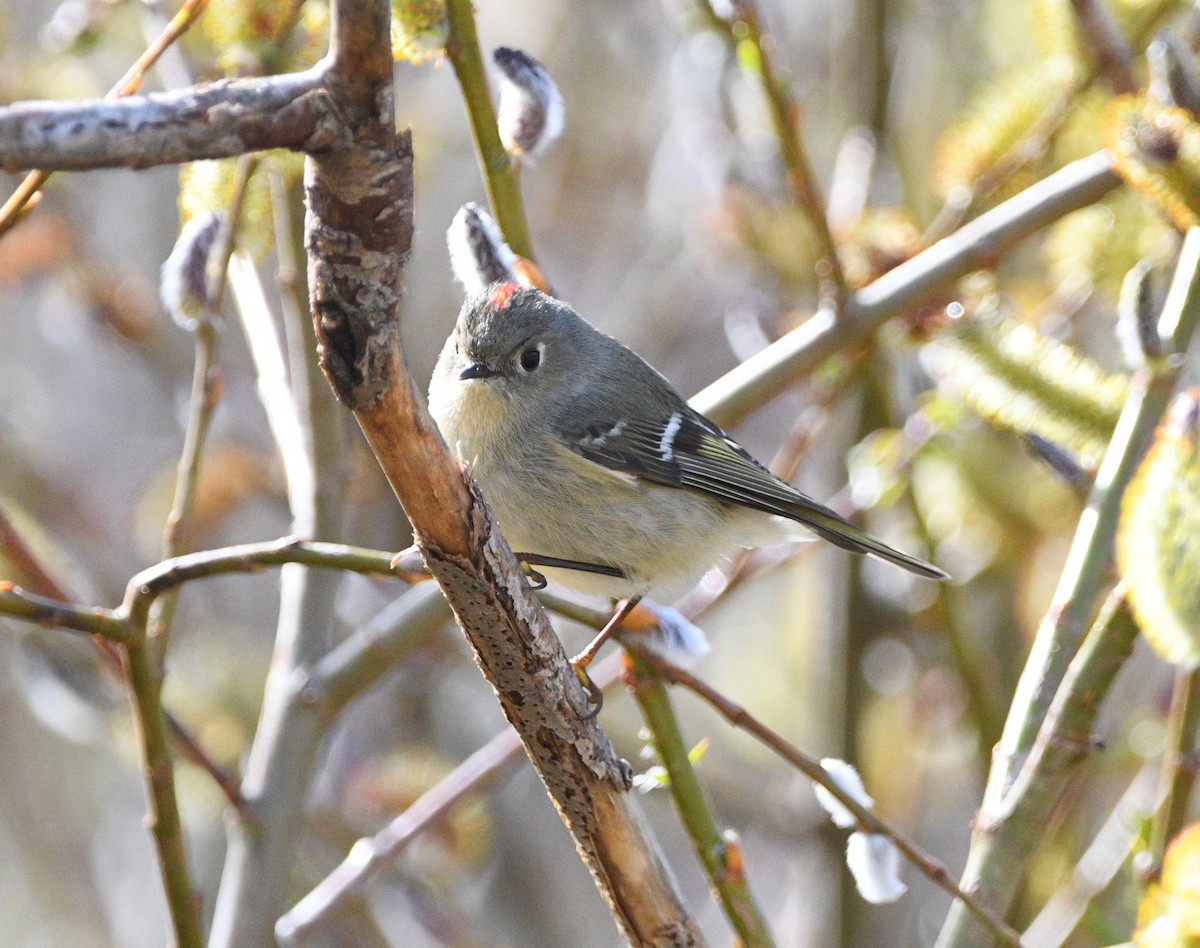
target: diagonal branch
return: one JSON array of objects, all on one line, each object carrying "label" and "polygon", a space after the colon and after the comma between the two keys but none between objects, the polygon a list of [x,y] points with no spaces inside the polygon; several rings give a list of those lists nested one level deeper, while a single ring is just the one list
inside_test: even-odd
[{"label": "diagonal branch", "polygon": [[932,882],[952,896],[995,937],[1008,944],[1017,945],[1020,939],[1001,919],[993,915],[971,892],[959,887],[946,868],[860,801],[831,776],[820,761],[793,745],[753,716],[746,708],[731,700],[694,675],[653,652],[626,639],[623,645],[665,681],[686,688],[710,705],[732,725],[746,731],[827,791],[855,816],[861,829],[888,837],[912,864]]},{"label": "diagonal branch", "polygon": [[744,857],[735,833],[721,830],[694,769],[663,679],[637,652],[628,653],[621,677],[640,708],[654,747],[666,771],[668,785],[677,811],[709,880],[712,889],[737,937],[738,944],[751,948],[773,948],[775,942],[747,881]]},{"label": "diagonal branch", "polygon": [[[1086,658],[1080,642],[1099,636],[1092,622],[1095,604],[1106,583],[1121,500],[1152,433],[1167,406],[1200,316],[1200,230],[1194,229],[1187,234],[1157,330],[1170,343],[1177,357],[1161,360],[1139,371],[1099,472],[1088,508],[1081,518],[1051,606],[1038,629],[993,760],[964,875],[964,884],[975,888],[986,903],[1003,912],[1010,906],[1040,825],[1060,797],[1066,774],[1076,757],[1068,752],[1050,753],[1046,733],[1056,736],[1057,708],[1083,703],[1092,713],[1104,697],[1111,675],[1099,686],[1091,676],[1071,673]],[[939,948],[978,948],[989,943],[988,935],[954,906],[937,941]],[[1132,634],[1119,604],[1111,598],[1107,611],[1119,632]]]},{"label": "diagonal branch", "polygon": [[1098,201],[1120,183],[1105,151],[1097,153],[1068,165],[966,225],[851,295],[842,314],[822,309],[797,328],[749,358],[696,395],[690,404],[726,428],[832,355],[870,336],[895,315],[926,302],[973,270],[989,265],[1015,244],[1068,213]]},{"label": "diagonal branch", "polygon": [[342,0],[332,5],[334,55],[327,87],[343,111],[354,118],[354,145],[309,156],[306,173],[309,286],[321,365],[339,399],[352,410],[414,528],[418,545],[470,642],[483,673],[495,689],[503,711],[516,730],[626,937],[635,943],[699,944],[700,936],[629,799],[630,767],[618,758],[599,724],[582,716],[588,702],[559,642],[480,496],[449,453],[402,363],[398,323],[403,271],[412,237],[412,156],[410,138],[394,129],[391,61],[386,28],[389,7],[380,0]]}]

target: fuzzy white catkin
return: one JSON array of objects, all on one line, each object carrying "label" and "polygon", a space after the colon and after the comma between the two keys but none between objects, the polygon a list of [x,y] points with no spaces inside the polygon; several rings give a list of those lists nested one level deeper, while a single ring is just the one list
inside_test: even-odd
[{"label": "fuzzy white catkin", "polygon": [[207,264],[224,222],[224,216],[216,212],[208,212],[192,217],[182,229],[171,253],[162,266],[160,278],[160,298],[174,321],[183,329],[193,331],[209,306]]},{"label": "fuzzy white catkin", "polygon": [[518,156],[536,156],[560,136],[564,125],[565,111],[562,96],[549,72],[538,62],[520,50],[499,47],[492,56],[500,72],[497,124],[502,142],[509,153]]},{"label": "fuzzy white catkin", "polygon": [[675,608],[659,605],[644,599],[643,604],[655,615],[658,625],[652,644],[662,650],[667,657],[673,661],[687,665],[691,664],[708,653],[712,649],[704,631],[691,622]]},{"label": "fuzzy white catkin", "polygon": [[[820,763],[837,785],[849,796],[868,809],[874,807],[874,801],[866,792],[861,778],[856,769],[846,761],[834,758],[823,758]],[[857,818],[826,788],[818,784],[814,784],[814,789],[818,802],[829,814],[835,825],[841,828],[849,828],[857,824]]]},{"label": "fuzzy white catkin", "polygon": [[1128,271],[1123,281],[1119,300],[1116,336],[1123,359],[1132,370],[1145,365],[1148,360],[1161,356],[1164,350],[1163,341],[1158,334],[1157,320],[1158,310],[1153,297],[1152,279],[1153,261],[1145,258]]},{"label": "fuzzy white catkin", "polygon": [[447,231],[447,244],[452,271],[469,295],[481,292],[489,285],[499,282],[519,282],[515,269],[515,255],[505,242],[496,223],[487,211],[472,202],[462,206],[453,219]]},{"label": "fuzzy white catkin", "polygon": [[848,867],[855,880],[857,889],[865,900],[874,904],[883,904],[897,901],[907,890],[907,886],[900,878],[901,854],[891,839],[881,834],[855,832],[848,838],[846,858]]}]

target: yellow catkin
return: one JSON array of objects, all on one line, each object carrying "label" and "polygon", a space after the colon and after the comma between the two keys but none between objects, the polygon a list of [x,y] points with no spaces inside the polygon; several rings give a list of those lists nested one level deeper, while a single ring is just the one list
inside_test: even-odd
[{"label": "yellow catkin", "polygon": [[[269,175],[281,174],[286,183],[295,183],[303,174],[303,155],[281,150],[264,153],[258,168],[249,181],[238,226],[238,246],[260,261],[274,245],[274,231]],[[181,166],[179,201],[181,222],[185,223],[198,214],[210,211],[226,211],[233,201],[236,176],[237,159],[195,162]]]},{"label": "yellow catkin", "polygon": [[446,41],[448,27],[444,0],[391,0],[392,13],[391,36],[393,57],[397,60],[404,60],[418,65],[440,54]]},{"label": "yellow catkin", "polygon": [[1126,273],[1143,258],[1166,260],[1176,243],[1175,233],[1167,221],[1139,195],[1123,189],[1103,201],[1067,215],[1051,226],[1043,245],[1043,254],[1055,285],[1073,284],[1091,286],[1108,301],[1115,303]]},{"label": "yellow catkin", "polygon": [[1156,651],[1169,661],[1188,666],[1200,665],[1200,389],[1193,389],[1178,396],[1124,497],[1116,544],[1118,564],[1128,587],[1128,598],[1139,627]]},{"label": "yellow catkin", "polygon": [[1106,111],[1102,128],[1103,142],[1113,156],[1114,167],[1129,186],[1158,205],[1178,229],[1185,230],[1200,224],[1200,127],[1186,110],[1151,102],[1143,96],[1123,95],[1113,100]]},{"label": "yellow catkin", "polygon": [[1077,82],[1078,67],[1068,56],[1059,57],[1016,69],[986,85],[975,97],[963,114],[940,138],[936,147],[931,172],[931,184],[936,194],[943,199],[956,187],[972,187],[976,179],[1029,132],[1037,120]]},{"label": "yellow catkin", "polygon": [[1139,948],[1185,948],[1196,944],[1200,936],[1200,824],[1192,824],[1179,832],[1165,854],[1162,874],[1159,882],[1150,886],[1139,908],[1137,929],[1132,943]]},{"label": "yellow catkin", "polygon": [[1034,327],[1012,319],[970,316],[948,326],[926,348],[923,361],[938,380],[952,388],[972,410],[998,427],[1021,433],[1033,433],[1072,450],[1090,464],[1096,464],[1103,454],[1128,390],[1125,377],[1111,374],[1070,347],[1038,333]]}]

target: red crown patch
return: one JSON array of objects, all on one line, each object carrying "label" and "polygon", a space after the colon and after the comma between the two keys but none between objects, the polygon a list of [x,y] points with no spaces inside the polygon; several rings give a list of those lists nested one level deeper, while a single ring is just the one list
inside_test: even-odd
[{"label": "red crown patch", "polygon": [[495,310],[503,310],[508,304],[514,295],[516,295],[522,288],[519,284],[511,282],[499,284],[492,289],[489,298],[489,303]]}]

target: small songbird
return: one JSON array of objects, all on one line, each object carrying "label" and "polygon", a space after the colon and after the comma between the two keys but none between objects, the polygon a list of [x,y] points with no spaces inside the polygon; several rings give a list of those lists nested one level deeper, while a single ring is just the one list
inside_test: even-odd
[{"label": "small songbird", "polygon": [[883,543],[773,475],[715,424],[691,408],[664,377],[630,349],[591,326],[565,304],[533,289],[502,282],[467,300],[441,354],[430,385],[429,408],[449,446],[471,470],[513,550],[602,568],[609,574],[557,569],[545,571],[566,586],[621,599],[694,581],[723,556],[742,548],[816,535],[852,552],[873,555],[926,578],[945,579],[944,571]]}]

